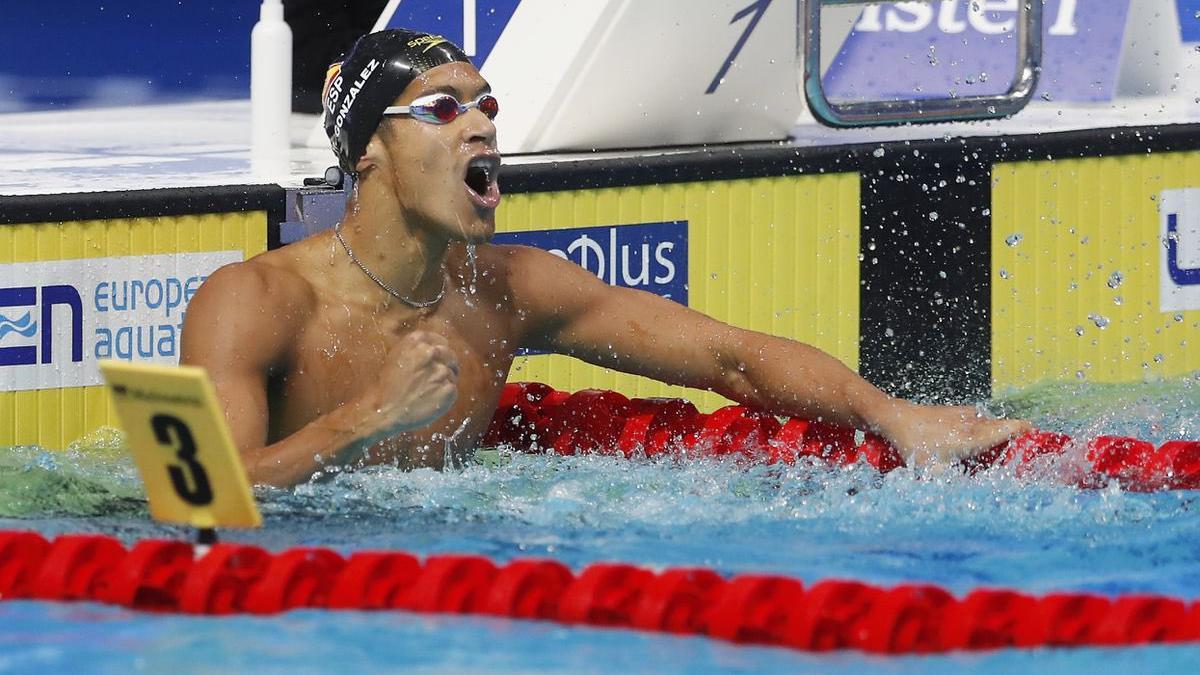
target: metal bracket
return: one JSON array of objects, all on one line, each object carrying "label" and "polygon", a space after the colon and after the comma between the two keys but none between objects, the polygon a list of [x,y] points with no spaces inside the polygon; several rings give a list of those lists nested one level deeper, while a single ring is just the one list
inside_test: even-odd
[{"label": "metal bracket", "polygon": [[[1039,78],[1043,48],[1042,25],[1044,0],[1020,0],[1017,37],[1018,67],[1008,91],[1000,95],[839,103],[833,103],[826,97],[821,76],[821,17],[823,6],[879,4],[870,0],[798,0],[798,36],[797,45],[804,63],[802,88],[810,109],[819,122],[832,127],[850,127],[926,123],[1002,118],[1019,112],[1031,99]],[[931,3],[936,0],[918,0]]]}]

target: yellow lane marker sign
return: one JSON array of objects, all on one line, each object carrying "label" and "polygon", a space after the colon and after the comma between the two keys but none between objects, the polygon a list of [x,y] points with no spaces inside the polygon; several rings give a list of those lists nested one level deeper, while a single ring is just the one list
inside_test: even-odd
[{"label": "yellow lane marker sign", "polygon": [[258,527],[262,522],[244,470],[211,381],[202,368],[188,366],[172,367],[107,360],[99,363],[137,465],[145,483],[151,514],[155,519],[207,529],[218,527]]}]

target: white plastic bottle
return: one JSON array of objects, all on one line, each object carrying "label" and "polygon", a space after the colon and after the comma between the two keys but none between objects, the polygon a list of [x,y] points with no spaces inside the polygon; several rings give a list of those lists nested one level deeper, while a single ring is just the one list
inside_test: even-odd
[{"label": "white plastic bottle", "polygon": [[291,113],[292,33],[284,18],[282,0],[262,0],[260,19],[253,29],[251,39],[251,123],[252,127],[251,170],[256,179],[275,181],[283,180],[288,175],[290,148],[289,126]]}]

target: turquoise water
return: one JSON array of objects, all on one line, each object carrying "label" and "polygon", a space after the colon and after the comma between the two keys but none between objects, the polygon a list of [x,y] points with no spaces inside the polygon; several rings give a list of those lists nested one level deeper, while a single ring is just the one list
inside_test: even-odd
[{"label": "turquoise water", "polygon": [[[1150,592],[1200,599],[1200,517],[1196,491],[1149,494],[1075,490],[1055,479],[1055,466],[1033,480],[1000,472],[978,477],[920,475],[903,469],[883,477],[864,467],[833,471],[814,466],[740,468],[724,462],[648,463],[597,457],[502,456],[458,472],[373,470],[343,475],[288,491],[265,490],[258,493],[266,524],[259,532],[229,532],[226,538],[276,548],[324,544],[345,553],[360,549],[481,553],[503,561],[515,557],[554,557],[576,568],[600,560],[631,561],[650,566],[701,565],[728,573],[771,572],[804,578],[848,577],[883,584],[917,580],[938,583],[961,593],[980,586],[1006,586],[1033,592],[1084,590],[1103,593]],[[64,670],[209,672],[228,669],[303,672],[323,670],[449,672],[862,672],[1013,672],[1178,672],[1200,662],[1200,646],[1016,651],[893,659],[850,653],[816,656],[783,649],[735,646],[714,641],[525,622],[389,613],[297,612],[271,618],[203,618],[150,615],[94,605],[4,601],[0,606],[0,671]],[[0,450],[0,529],[34,529],[43,533],[102,532],[128,540],[184,534],[149,521],[136,474],[110,439],[99,438],[88,451],[52,455],[31,447]],[[1133,435],[1154,441],[1200,437],[1200,378],[1118,387],[1092,385],[1037,387],[1005,396],[991,407],[1032,418],[1042,427],[1084,437],[1105,433]]]}]

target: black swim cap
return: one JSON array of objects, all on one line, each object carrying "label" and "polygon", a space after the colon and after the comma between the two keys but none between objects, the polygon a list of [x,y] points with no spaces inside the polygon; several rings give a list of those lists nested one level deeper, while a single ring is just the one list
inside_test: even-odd
[{"label": "black swim cap", "polygon": [[470,62],[469,57],[457,46],[440,36],[397,29],[371,33],[359,39],[344,58],[330,67],[323,92],[324,126],[340,165],[345,172],[352,173],[382,118],[383,113],[418,75],[437,66],[455,62]]}]

